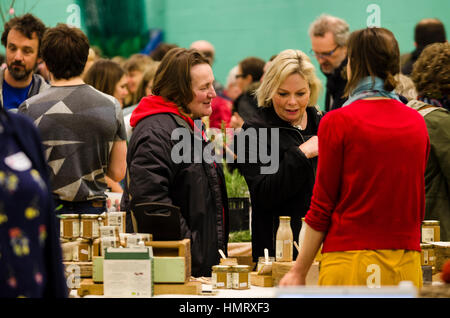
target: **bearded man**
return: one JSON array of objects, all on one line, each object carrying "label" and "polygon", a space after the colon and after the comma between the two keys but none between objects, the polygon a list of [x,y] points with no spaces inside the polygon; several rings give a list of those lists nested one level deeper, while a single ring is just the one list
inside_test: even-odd
[{"label": "bearded man", "polygon": [[28,98],[37,94],[49,87],[43,77],[35,73],[38,63],[42,62],[40,55],[40,44],[46,28],[41,20],[30,14],[12,18],[4,24],[4,31],[1,37],[1,41],[6,49],[6,68],[0,72],[0,105],[6,109],[12,111],[17,111],[18,106]]}]

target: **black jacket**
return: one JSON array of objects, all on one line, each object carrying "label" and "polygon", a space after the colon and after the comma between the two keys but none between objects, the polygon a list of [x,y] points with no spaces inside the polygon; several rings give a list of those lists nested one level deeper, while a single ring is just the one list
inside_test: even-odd
[{"label": "black jacket", "polygon": [[258,104],[256,96],[254,94],[256,90],[259,86],[261,82],[254,82],[234,101],[233,108],[233,112],[238,112],[239,116],[245,121],[249,121],[254,117],[256,113],[258,108]]},{"label": "black jacket", "polygon": [[[171,204],[179,207],[181,214],[181,228],[183,237],[191,239],[192,275],[196,277],[211,275],[211,267],[218,264],[220,259],[218,249],[222,249],[227,254],[228,230],[228,211],[227,196],[223,172],[221,166],[214,163],[208,164],[203,159],[202,163],[175,163],[171,156],[172,148],[180,141],[171,139],[172,130],[184,126],[182,117],[166,113],[161,113],[146,117],[139,122],[134,130],[128,146],[127,158],[129,185],[125,187],[122,205],[129,215],[130,211],[136,204],[154,202]],[[192,155],[194,146],[192,130],[190,136]],[[201,141],[202,149],[207,146],[210,142]]]},{"label": "black jacket", "polygon": [[328,113],[328,111],[340,108],[345,102],[347,98],[342,97],[344,93],[347,81],[345,73],[348,59],[346,58],[337,69],[336,69],[330,74],[325,74],[327,81],[326,86],[325,109]]},{"label": "black jacket", "polygon": [[[251,221],[252,235],[252,251],[253,261],[257,262],[258,256],[264,256],[264,248],[268,248],[270,256],[275,256],[275,242],[279,221],[279,216],[291,216],[291,226],[295,240],[297,242],[301,226],[301,218],[305,216],[309,206],[315,179],[315,173],[317,165],[317,158],[307,159],[298,147],[312,136],[317,134],[319,122],[322,116],[320,112],[313,107],[307,107],[308,121],[306,129],[301,131],[279,118],[272,107],[259,108],[257,114],[252,121],[244,123],[243,132],[250,128],[258,128],[258,140],[260,136],[259,128],[279,128],[279,168],[274,174],[261,174],[260,168],[265,165],[258,159],[257,164],[248,163],[250,149],[246,147],[246,163],[237,165],[243,175],[249,187],[252,209]],[[270,142],[271,138],[267,137],[269,148],[272,152]],[[294,260],[297,254],[294,248]]]}]

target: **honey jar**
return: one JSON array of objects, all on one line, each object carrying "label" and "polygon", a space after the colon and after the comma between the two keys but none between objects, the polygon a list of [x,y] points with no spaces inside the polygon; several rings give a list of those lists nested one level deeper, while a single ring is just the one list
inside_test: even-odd
[{"label": "honey jar", "polygon": [[421,240],[423,243],[430,242],[439,242],[440,240],[440,222],[436,220],[426,220],[422,222]]},{"label": "honey jar", "polygon": [[212,267],[212,285],[214,289],[231,289],[232,285],[232,278],[231,267],[227,265],[216,265]]},{"label": "honey jar", "polygon": [[91,261],[92,257],[90,240],[80,238],[76,240],[77,244],[74,246],[73,251],[73,261],[86,262]]},{"label": "honey jar", "polygon": [[80,231],[80,237],[87,239],[94,239],[99,237],[100,235],[99,228],[101,221],[102,223],[102,219],[99,215],[95,214],[82,214],[81,216]]},{"label": "honey jar", "polygon": [[421,246],[421,265],[424,266],[428,265],[429,266],[435,266],[435,254],[434,249],[432,244],[424,243],[422,243]]},{"label": "honey jar", "polygon": [[236,289],[240,290],[245,289],[249,289],[250,287],[250,266],[246,265],[233,265],[231,271],[232,269],[232,289]]},{"label": "honey jar", "polygon": [[63,214],[59,216],[60,218],[60,234],[61,238],[71,239],[80,237],[80,221],[79,214]]}]

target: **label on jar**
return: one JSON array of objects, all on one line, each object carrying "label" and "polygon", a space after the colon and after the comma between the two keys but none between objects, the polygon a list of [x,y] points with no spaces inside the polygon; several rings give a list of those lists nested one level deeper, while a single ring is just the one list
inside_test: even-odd
[{"label": "label on jar", "polygon": [[424,265],[428,265],[429,258],[428,253],[428,251],[427,250],[423,250],[424,264]]},{"label": "label on jar", "polygon": [[434,242],[434,228],[424,228],[423,226],[422,231],[422,242]]},{"label": "label on jar", "polygon": [[124,213],[122,212],[108,212],[107,215],[108,225],[111,226],[117,226],[119,229],[119,233],[122,233],[125,221],[124,223]]},{"label": "label on jar", "polygon": [[234,272],[236,273],[232,273],[232,288],[235,289],[244,289],[248,288],[249,285],[250,287],[249,278],[250,277],[248,272]]},{"label": "label on jar", "polygon": [[277,240],[276,243],[276,260],[278,261],[282,260],[283,261],[292,261],[292,254],[293,244],[292,240]]},{"label": "label on jar", "polygon": [[231,289],[232,285],[232,280],[231,273],[226,272],[222,272],[216,273],[217,272],[212,272],[212,284],[213,288],[220,288],[225,289],[223,288]]}]

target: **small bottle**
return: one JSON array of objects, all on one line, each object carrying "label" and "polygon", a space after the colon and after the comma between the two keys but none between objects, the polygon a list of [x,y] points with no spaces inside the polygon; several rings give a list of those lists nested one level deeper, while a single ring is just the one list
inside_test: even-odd
[{"label": "small bottle", "polygon": [[293,233],[290,224],[291,217],[287,216],[279,216],[279,225],[276,236],[276,262],[291,262],[293,259]]}]

